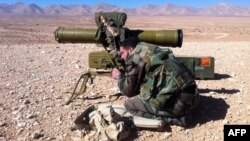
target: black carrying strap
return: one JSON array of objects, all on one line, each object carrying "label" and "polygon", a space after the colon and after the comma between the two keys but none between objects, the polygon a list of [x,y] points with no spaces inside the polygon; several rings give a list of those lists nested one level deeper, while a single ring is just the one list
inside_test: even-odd
[{"label": "black carrying strap", "polygon": [[89,114],[96,109],[95,108],[92,104],[91,106],[87,107],[75,120],[74,122],[77,129],[83,129],[83,128],[88,126],[89,124],[89,119],[90,121],[89,116]]},{"label": "black carrying strap", "polygon": [[[78,97],[79,95],[84,93],[86,89],[86,85],[88,81],[88,80],[91,76],[90,72],[85,72],[87,73],[83,73],[80,77],[76,84],[71,96],[67,102],[65,104],[67,105],[71,103],[75,98],[76,100],[77,95]],[[82,79],[83,81],[81,84],[80,90],[77,92],[76,91],[81,81]]]},{"label": "black carrying strap", "polygon": [[99,25],[96,31],[95,38],[96,41],[100,41],[101,39],[102,29],[103,25]]}]

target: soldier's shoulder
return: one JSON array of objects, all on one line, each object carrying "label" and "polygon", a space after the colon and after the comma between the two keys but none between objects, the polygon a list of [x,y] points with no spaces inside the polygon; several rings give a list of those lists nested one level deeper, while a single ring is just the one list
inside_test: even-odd
[{"label": "soldier's shoulder", "polygon": [[136,47],[134,53],[139,54],[143,52],[145,52],[149,50],[152,51],[159,46],[156,46],[156,45],[143,42],[139,42]]},{"label": "soldier's shoulder", "polygon": [[159,47],[156,45],[144,42],[139,42],[136,47]]}]

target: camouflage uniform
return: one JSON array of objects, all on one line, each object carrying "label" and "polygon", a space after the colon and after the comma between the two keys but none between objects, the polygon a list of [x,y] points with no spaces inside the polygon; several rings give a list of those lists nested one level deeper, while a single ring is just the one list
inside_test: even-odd
[{"label": "camouflage uniform", "polygon": [[137,116],[140,116],[148,118],[169,117],[180,117],[188,113],[198,102],[199,96],[195,82],[193,73],[182,63],[176,60],[171,50],[167,48],[162,49],[154,45],[140,42],[142,43],[138,43],[135,49],[129,56],[126,61],[125,65],[125,73],[120,75],[118,82],[118,85],[122,93],[129,97],[132,97],[125,102],[125,106],[128,111]]}]

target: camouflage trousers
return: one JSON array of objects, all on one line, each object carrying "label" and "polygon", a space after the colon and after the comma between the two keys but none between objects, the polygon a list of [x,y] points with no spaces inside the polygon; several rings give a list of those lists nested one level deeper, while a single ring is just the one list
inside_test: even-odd
[{"label": "camouflage trousers", "polygon": [[197,89],[195,89],[195,93],[189,93],[183,92],[177,96],[174,103],[167,106],[166,107],[164,110],[160,110],[153,106],[148,102],[145,101],[141,99],[139,95],[136,96],[128,99],[125,103],[124,105],[126,109],[127,110],[134,115],[137,116],[154,119],[158,119],[166,117],[181,117],[185,115],[191,111],[197,104],[199,100],[199,94]]}]

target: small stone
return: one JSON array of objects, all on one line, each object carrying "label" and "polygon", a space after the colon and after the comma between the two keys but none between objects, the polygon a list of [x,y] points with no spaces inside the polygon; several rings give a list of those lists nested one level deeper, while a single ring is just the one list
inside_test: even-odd
[{"label": "small stone", "polygon": [[76,64],[75,65],[76,70],[77,69],[82,68],[80,65]]},{"label": "small stone", "polygon": [[54,137],[47,137],[46,140],[48,141],[52,140],[56,140],[56,138]]},{"label": "small stone", "polygon": [[8,83],[7,82],[6,87],[8,87],[12,84]]},{"label": "small stone", "polygon": [[34,121],[33,126],[39,125],[39,122],[38,121]]},{"label": "small stone", "polygon": [[36,117],[36,115],[34,114],[29,114],[25,117],[28,119],[32,119]]},{"label": "small stone", "polygon": [[171,137],[172,135],[173,134],[169,132],[165,132],[167,133],[164,133],[162,138],[161,139],[161,140],[165,140]]},{"label": "small stone", "polygon": [[17,121],[17,127],[22,128],[26,126],[26,122],[22,121]]},{"label": "small stone", "polygon": [[26,104],[26,105],[31,103],[30,100],[26,100],[25,99],[24,104]]},{"label": "small stone", "polygon": [[43,100],[48,100],[52,98],[45,96],[47,97],[43,97]]},{"label": "small stone", "polygon": [[189,134],[189,130],[185,130],[184,132],[187,136]]},{"label": "small stone", "polygon": [[20,111],[26,108],[26,105],[20,105],[19,107],[19,111]]},{"label": "small stone", "polygon": [[62,120],[62,116],[58,116],[60,117],[57,119],[57,125],[61,125],[63,123]]},{"label": "small stone", "polygon": [[59,116],[57,119],[57,121],[62,121],[62,116]]},{"label": "small stone", "polygon": [[31,86],[30,85],[26,87],[27,90],[31,90]]},{"label": "small stone", "polygon": [[18,110],[18,107],[13,107],[12,109],[13,111]]},{"label": "small stone", "polygon": [[225,119],[221,122],[224,124],[228,124],[230,122],[226,119]]},{"label": "small stone", "polygon": [[[5,122],[0,122],[0,127],[3,127],[7,125],[7,123]],[[0,141],[1,141],[1,140],[0,139]]]},{"label": "small stone", "polygon": [[16,110],[11,113],[14,115],[15,115],[19,113],[19,112],[20,111]]},{"label": "small stone", "polygon": [[18,130],[17,131],[17,135],[19,135],[25,130],[22,128]]},{"label": "small stone", "polygon": [[39,132],[35,132],[32,138],[34,139],[38,139],[44,136],[44,135],[40,130]]},{"label": "small stone", "polygon": [[184,131],[186,129],[180,126],[178,126],[175,128],[179,131]]}]

